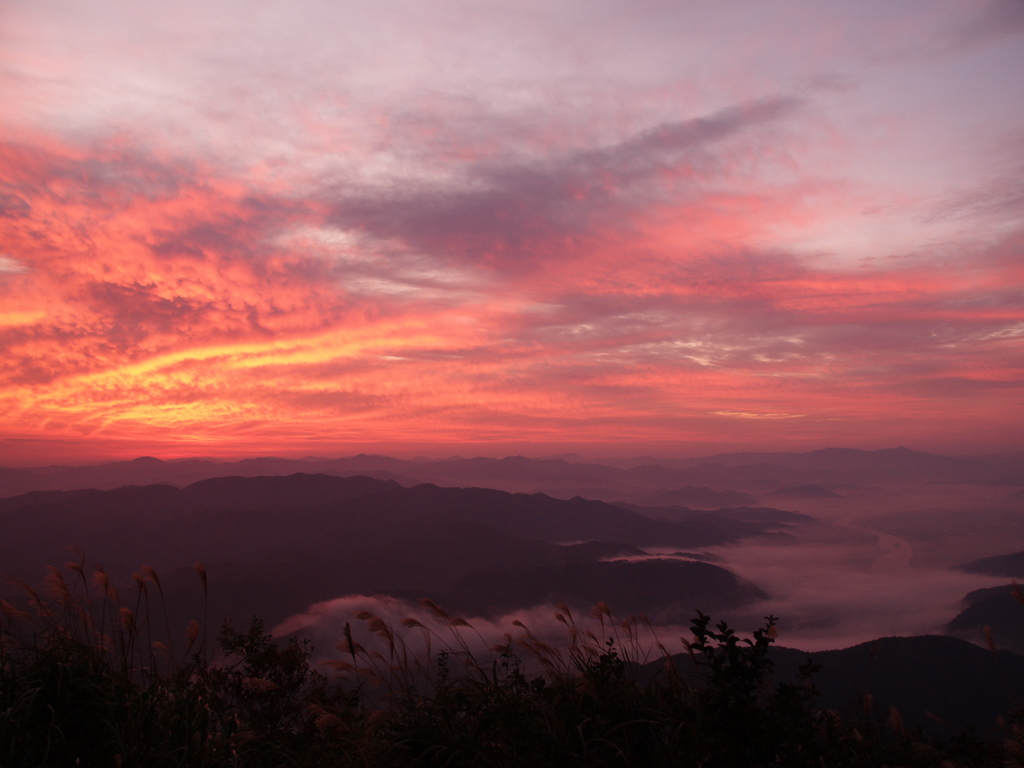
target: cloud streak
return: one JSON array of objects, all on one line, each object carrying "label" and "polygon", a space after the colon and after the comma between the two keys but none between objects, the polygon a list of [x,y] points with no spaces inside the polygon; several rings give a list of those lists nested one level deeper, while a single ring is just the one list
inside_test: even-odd
[{"label": "cloud streak", "polygon": [[[620,446],[890,444],[957,450],[1010,446],[1022,425],[1023,222],[1014,175],[986,171],[978,145],[1013,168],[1024,162],[1013,137],[963,133],[951,119],[941,136],[929,137],[911,117],[892,108],[874,73],[914,75],[899,56],[850,58],[848,39],[832,58],[809,52],[772,61],[801,75],[744,76],[694,41],[719,75],[689,76],[699,59],[668,63],[661,81],[612,53],[620,78],[596,88],[592,63],[574,70],[560,48],[547,70],[524,58],[520,76],[488,59],[477,84],[449,70],[446,55],[409,52],[434,79],[429,85],[410,69],[357,74],[343,57],[318,63],[342,74],[327,78],[300,45],[302,21],[271,40],[275,57],[294,51],[294,66],[270,72],[222,17],[208,22],[224,32],[219,60],[204,37],[187,48],[176,20],[159,33],[134,16],[101,29],[83,21],[83,41],[109,37],[109,55],[86,59],[64,23],[41,22],[26,5],[8,18],[0,86],[22,97],[0,130],[0,393],[5,445],[85,439],[111,453],[217,450],[291,452],[333,445],[585,443]],[[975,72],[977,55],[1006,56],[1006,35],[992,35],[965,7],[914,30],[921,45],[961,28],[972,42],[933,55],[935,66]],[[637,52],[636,29],[617,31],[623,8],[602,4],[592,39],[613,36]],[[775,20],[745,47],[710,20],[720,43],[743,56],[790,34]],[[135,79],[113,72],[134,58],[132,34],[151,35],[159,55],[138,60]],[[514,22],[508,57],[527,41],[536,7]],[[434,20],[407,40],[413,47],[449,34]],[[840,11],[825,9],[811,31],[825,41]],[[674,52],[644,17],[653,57]],[[842,90],[800,85],[825,79],[845,67]],[[939,153],[954,133],[965,149],[956,162]],[[478,28],[493,29],[497,11],[487,6]],[[872,149],[870,135],[884,126],[890,138]],[[110,105],[120,105],[130,122],[111,118]],[[885,168],[890,143],[904,153]]]}]

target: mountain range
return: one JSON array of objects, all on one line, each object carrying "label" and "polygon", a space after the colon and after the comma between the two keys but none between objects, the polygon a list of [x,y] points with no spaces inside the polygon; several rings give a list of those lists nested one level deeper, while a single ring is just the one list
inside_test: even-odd
[{"label": "mountain range", "polygon": [[[656,505],[674,504],[702,508],[751,505],[759,494],[801,486],[817,485],[832,493],[840,485],[893,482],[981,483],[993,485],[1024,486],[1024,457],[1017,455],[986,457],[952,457],[900,448],[869,451],[830,448],[804,453],[738,453],[691,459],[611,459],[587,462],[559,458],[535,459],[518,456],[502,458],[453,458],[441,460],[406,460],[366,454],[336,459],[289,459],[269,457],[224,462],[196,459],[169,462],[149,457],[86,466],[0,467],[0,496],[11,496],[39,490],[110,489],[126,485],[168,484],[182,487],[204,479],[227,476],[266,476],[302,473],[346,476],[359,474],[394,480],[406,486],[428,483],[445,486],[473,486],[528,493],[541,492],[560,498],[582,497]],[[717,493],[742,494],[722,497]]]},{"label": "mountain range", "polygon": [[47,565],[65,563],[73,546],[125,584],[142,565],[156,568],[176,614],[200,603],[191,564],[202,560],[211,576],[214,615],[245,616],[256,612],[272,624],[312,603],[348,594],[394,594],[435,598],[463,608],[492,612],[528,607],[551,599],[562,599],[586,609],[613,593],[623,601],[618,610],[691,613],[693,609],[715,610],[761,598],[764,593],[717,566],[677,557],[649,562],[628,561],[646,554],[644,547],[693,549],[780,533],[790,524],[769,519],[751,520],[679,508],[676,520],[657,519],[620,506],[579,498],[565,500],[479,488],[443,488],[425,483],[408,489],[389,479],[297,474],[277,477],[226,477],[204,480],[180,489],[169,485],[129,486],[110,490],[40,491],[0,500],[4,536],[0,543],[0,562],[7,574],[36,582]]},{"label": "mountain range", "polygon": [[[132,574],[147,565],[159,572],[171,624],[183,627],[187,620],[262,617],[269,627],[316,604],[347,595],[388,595],[409,600],[425,596],[459,614],[490,617],[563,600],[582,612],[603,599],[620,614],[644,613],[656,622],[684,624],[696,608],[715,615],[771,597],[771,590],[738,577],[701,548],[747,543],[771,548],[807,531],[817,537],[831,529],[807,514],[762,505],[764,501],[806,499],[826,506],[858,483],[910,482],[1024,485],[1021,456],[959,458],[895,449],[880,452],[830,449],[803,454],[731,454],[692,460],[581,462],[575,458],[406,460],[364,455],[341,459],[253,459],[236,462],[135,460],[86,467],[0,468],[0,571],[40,586],[46,565],[59,565],[83,552],[87,565],[101,564],[123,590],[133,588]],[[878,706],[897,706],[907,721],[942,728],[972,723],[986,729],[1006,704],[991,689],[1024,697],[1024,660],[1005,650],[996,655],[953,637],[888,638],[812,656],[824,668],[817,679],[825,707],[846,708],[862,692],[872,692]],[[1024,650],[1024,611],[1006,586],[972,592],[945,631],[984,644],[987,625],[1000,648]],[[960,571],[1024,579],[1024,552],[965,562]],[[790,675],[807,654],[789,649],[773,650],[779,675]],[[1015,519],[1019,491],[1004,496],[997,513]],[[208,605],[192,565],[202,561],[211,580]],[[19,591],[5,582],[0,595],[16,600]]]}]

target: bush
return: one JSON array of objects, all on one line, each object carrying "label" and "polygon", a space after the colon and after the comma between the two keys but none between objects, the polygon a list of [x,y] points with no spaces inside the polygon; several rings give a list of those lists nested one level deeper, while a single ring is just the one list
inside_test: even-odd
[{"label": "bush", "polygon": [[[78,577],[70,587],[54,568],[47,578],[47,600],[24,585],[24,605],[0,604],[0,766],[251,767],[294,765],[310,767],[503,766],[689,766],[707,768],[770,766],[975,766],[1023,763],[1021,714],[1009,719],[1006,743],[992,746],[965,734],[947,742],[929,741],[904,729],[896,712],[885,723],[875,720],[868,705],[862,718],[846,720],[817,708],[810,660],[794,681],[776,682],[768,652],[776,634],[774,616],[747,639],[698,611],[681,665],[655,637],[652,645],[639,639],[654,629],[642,619],[617,620],[606,604],[596,606],[589,627],[578,625],[565,605],[556,616],[569,634],[565,645],[549,646],[516,621],[521,633],[483,652],[471,650],[472,626],[425,600],[447,639],[412,618],[402,623],[425,641],[417,644],[376,616],[359,614],[378,643],[370,650],[355,642],[348,624],[339,647],[344,656],[328,664],[340,675],[333,681],[309,665],[311,648],[297,639],[275,641],[255,616],[243,631],[226,622],[219,635],[217,661],[207,659],[202,626],[189,626],[185,653],[172,657],[169,639],[155,640],[149,612],[162,600],[157,575],[144,568],[130,606],[124,604],[101,570],[88,582],[80,561],[68,566]],[[653,674],[651,658],[661,655],[661,669]]]}]

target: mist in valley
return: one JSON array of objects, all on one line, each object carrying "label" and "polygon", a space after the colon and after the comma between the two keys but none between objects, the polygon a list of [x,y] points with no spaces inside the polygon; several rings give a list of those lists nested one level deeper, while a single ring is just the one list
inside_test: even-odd
[{"label": "mist in valley", "polygon": [[[941,633],[967,605],[968,593],[1009,584],[1006,576],[957,569],[970,561],[1024,550],[1020,488],[1024,482],[1021,457],[954,458],[897,449],[888,451],[820,451],[803,454],[738,454],[689,460],[591,462],[523,457],[406,461],[380,456],[308,461],[271,459],[224,462],[139,460],[90,467],[2,470],[0,478],[9,495],[0,502],[7,533],[0,548],[7,573],[37,584],[46,565],[62,564],[75,546],[126,584],[143,564],[162,572],[172,611],[180,621],[195,617],[198,598],[190,565],[199,559],[210,570],[214,611],[240,620],[255,612],[279,633],[306,632],[322,648],[335,636],[349,606],[394,617],[417,615],[419,598],[428,597],[492,635],[510,631],[512,621],[528,616],[535,630],[556,638],[565,629],[553,619],[560,601],[584,615],[602,599],[620,616],[643,615],[667,637],[683,637],[696,609],[750,632],[769,614],[779,617],[779,644],[811,651],[842,648],[879,637]],[[981,626],[957,629],[959,635],[984,644]],[[997,642],[1016,648],[1020,639],[997,634]]]}]

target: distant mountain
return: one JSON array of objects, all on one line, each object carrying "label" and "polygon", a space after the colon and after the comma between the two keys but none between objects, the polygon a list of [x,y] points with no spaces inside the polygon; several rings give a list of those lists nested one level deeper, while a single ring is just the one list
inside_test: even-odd
[{"label": "distant mountain", "polygon": [[989,627],[997,646],[1024,653],[1024,606],[1013,597],[1011,585],[1002,586],[977,590],[968,594],[963,601],[967,607],[946,625],[945,629],[949,634],[979,643],[986,643],[984,628]]},{"label": "distant mountain", "polygon": [[[1024,486],[1024,460],[1014,456],[986,457],[950,457],[898,448],[873,451],[826,449],[804,453],[736,453],[697,459],[649,459],[582,462],[579,457],[532,459],[517,455],[500,459],[476,457],[410,461],[366,454],[336,459],[309,458],[298,460],[268,457],[231,462],[217,462],[198,459],[168,462],[149,457],[84,467],[0,468],[0,497],[36,491],[88,488],[109,489],[126,485],[168,484],[182,487],[203,479],[232,475],[250,477],[294,474],[363,475],[393,480],[407,487],[423,483],[460,487],[481,486],[516,492],[541,492],[563,499],[578,495],[609,501],[622,499],[636,503],[650,503],[639,497],[659,493],[697,493],[696,489],[718,489],[712,493],[760,493],[785,486],[816,485],[839,487],[844,485],[895,482],[967,482]],[[683,506],[727,506],[756,503],[751,499],[693,497],[688,500],[680,496],[669,501]]]},{"label": "distant mountain", "polygon": [[775,466],[762,471],[748,467],[738,472],[729,468],[709,466],[680,470],[655,465],[622,469],[594,463],[576,463],[558,459],[531,459],[520,456],[502,458],[458,458],[430,461],[405,461],[384,456],[362,455],[347,458],[292,460],[272,457],[221,463],[203,460],[165,462],[150,457],[83,467],[0,468],[0,496],[47,490],[69,490],[86,487],[110,489],[127,485],[169,484],[181,487],[203,479],[226,476],[277,476],[298,473],[349,476],[358,474],[394,480],[406,486],[428,483],[452,487],[486,487],[515,492],[542,492],[562,499],[579,495],[592,499],[615,500],[688,484],[718,484],[728,488],[731,481],[775,488],[781,483],[800,481],[804,476]]},{"label": "distant mountain", "polygon": [[1013,578],[1024,578],[1024,551],[1010,554],[988,557],[975,560],[953,567],[966,572]]},{"label": "distant mountain", "polygon": [[12,496],[34,491],[63,491],[87,488],[107,490],[125,486],[163,484],[183,487],[204,479],[231,476],[251,477],[288,475],[302,472],[341,475],[371,475],[381,479],[394,479],[395,475],[388,470],[388,466],[410,464],[385,457],[362,456],[340,461],[345,466],[335,466],[338,460],[292,460],[272,457],[226,462],[197,459],[181,461],[165,461],[150,457],[142,457],[129,461],[118,461],[86,466],[56,466],[21,468],[0,467],[0,496]]},{"label": "distant mountain", "polygon": [[656,507],[673,506],[694,507],[708,509],[718,509],[727,507],[746,506],[757,503],[757,496],[748,493],[733,491],[716,491],[708,487],[688,485],[680,488],[660,490],[656,492],[632,497],[629,501],[639,505]]},{"label": "distant mountain", "polygon": [[781,484],[804,482],[814,479],[802,472],[768,464],[747,465],[739,467],[729,467],[721,464],[701,463],[694,466],[681,468],[670,468],[654,465],[646,465],[624,470],[631,478],[644,478],[652,489],[671,488],[682,485],[702,486],[758,493],[766,489],[777,487]]},{"label": "distant mountain", "polygon": [[581,562],[503,572],[491,571],[470,573],[437,598],[466,615],[494,616],[519,608],[554,603],[560,600],[581,611],[587,611],[600,601],[605,601],[620,615],[645,614],[654,622],[684,623],[706,605],[716,605],[719,610],[731,608],[768,597],[760,589],[721,568],[707,563],[662,559],[639,561]]},{"label": "distant mountain", "polygon": [[[714,510],[711,514],[717,517],[738,521],[780,525],[786,527],[792,524],[801,524],[814,522],[815,518],[805,514],[765,507],[751,507],[741,506]],[[697,510],[679,506],[649,506],[617,502],[616,506],[631,510],[643,515],[657,519],[678,521],[699,519],[709,514],[708,510]]]},{"label": "distant mountain", "polygon": [[649,457],[620,461],[608,461],[616,466],[629,467],[645,464],[655,464],[674,469],[695,469],[700,466],[713,465],[732,469],[770,467],[798,472],[808,477],[807,481],[828,484],[903,481],[972,482],[999,485],[1024,485],[1024,454],[1008,454],[991,456],[955,457],[912,450],[901,447],[869,451],[845,448],[829,448],[801,453],[761,453],[747,452],[722,454],[692,459],[668,459]]},{"label": "distant mountain", "polygon": [[29,506],[74,508],[78,512],[106,512],[114,510],[135,510],[146,504],[149,511],[196,507],[210,511],[241,509],[268,509],[278,506],[320,505],[401,488],[396,482],[358,476],[344,478],[321,475],[297,474],[283,477],[222,477],[199,481],[182,490],[170,485],[126,486],[106,491],[88,489],[65,492],[55,491],[30,493],[0,500],[0,512]]},{"label": "distant mountain", "polygon": [[[471,573],[483,584],[487,573],[530,573],[549,567],[554,577],[572,563],[593,563],[607,557],[644,554],[643,547],[699,548],[764,534],[774,526],[704,513],[681,521],[656,520],[618,506],[579,498],[568,500],[476,488],[402,487],[390,480],[300,474],[282,477],[228,477],[204,480],[182,489],[167,485],[131,486],[105,491],[37,492],[0,501],[4,535],[0,540],[0,570],[38,583],[45,566],[68,561],[67,547],[77,547],[121,581],[130,583],[132,572],[146,564],[169,576],[162,580],[179,614],[198,604],[192,562],[205,562],[213,588],[213,614],[243,616],[256,612],[272,624],[314,602],[352,593],[446,594]],[[628,566],[631,584],[661,578],[650,567]],[[722,599],[731,605],[750,590],[738,584]],[[501,600],[508,601],[508,585],[493,582]],[[658,594],[659,584],[648,583],[651,594]],[[516,599],[533,600],[529,590]],[[598,575],[608,570],[604,564],[595,567]]]},{"label": "distant mountain", "polygon": [[842,498],[842,496],[826,488],[813,484],[804,484],[806,485],[793,486],[781,488],[770,492],[765,495],[771,498],[790,499],[825,499]]}]

